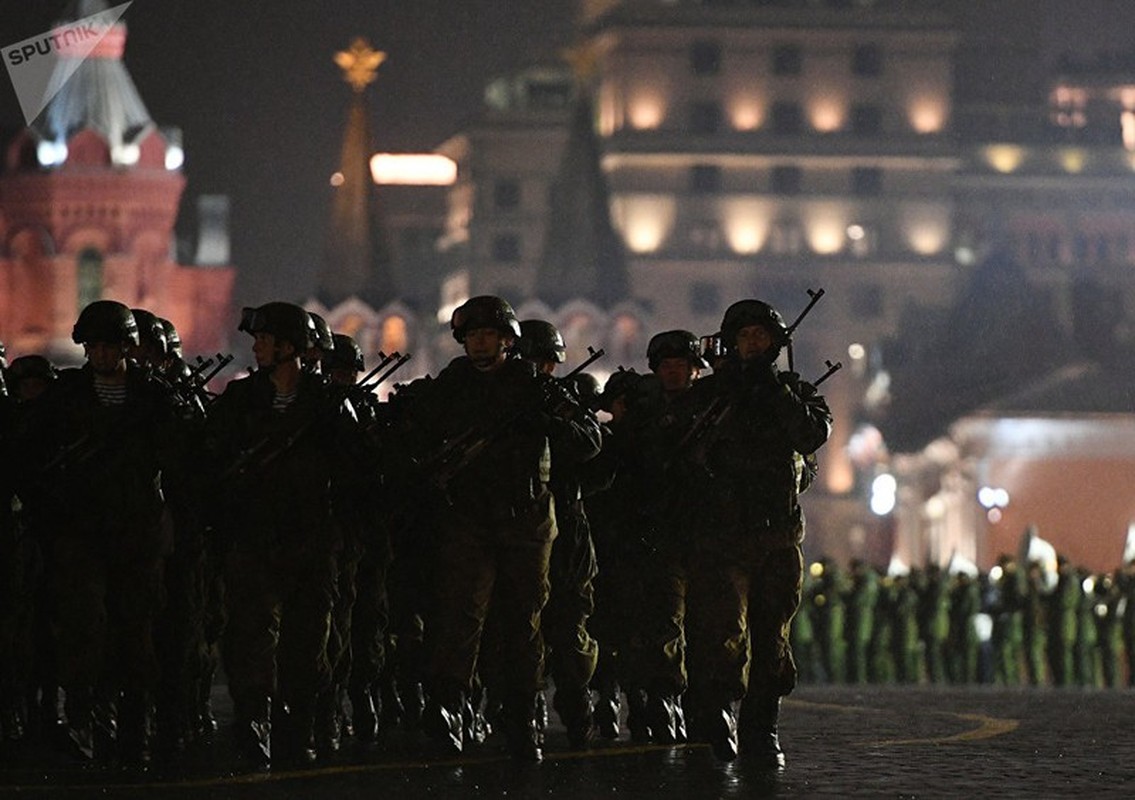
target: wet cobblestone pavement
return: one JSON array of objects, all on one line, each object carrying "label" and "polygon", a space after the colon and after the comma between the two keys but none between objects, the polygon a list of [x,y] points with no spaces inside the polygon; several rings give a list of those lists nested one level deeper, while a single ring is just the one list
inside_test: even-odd
[{"label": "wet cobblestone pavement", "polygon": [[339,755],[306,770],[249,771],[235,759],[224,727],[211,746],[189,751],[175,763],[159,760],[144,771],[107,766],[79,766],[61,754],[35,746],[6,747],[0,767],[0,796],[87,798],[399,798],[433,797],[692,798],[784,797],[789,798],[974,798],[1135,797],[1135,693],[1127,691],[804,687],[785,701],[780,729],[789,767],[779,776],[756,770],[742,760],[730,765],[717,762],[706,746],[639,746],[626,740],[598,744],[586,753],[569,753],[564,731],[552,721],[543,765],[524,767],[512,765],[492,739],[458,759],[440,761],[423,758],[428,746],[419,736],[394,730],[377,745],[346,744]]}]

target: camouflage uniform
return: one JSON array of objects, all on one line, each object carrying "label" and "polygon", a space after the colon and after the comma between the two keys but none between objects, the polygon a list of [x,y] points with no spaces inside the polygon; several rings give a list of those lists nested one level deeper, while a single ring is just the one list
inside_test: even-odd
[{"label": "camouflage uniform", "polygon": [[[684,450],[682,467],[690,479],[691,501],[686,507],[697,512],[684,521],[693,531],[690,592],[691,690],[700,728],[721,758],[733,757],[739,747],[775,767],[784,765],[776,730],[780,698],[793,690],[797,677],[789,640],[790,623],[799,606],[802,582],[804,521],[797,499],[802,487],[802,456],[814,453],[828,438],[832,418],[824,399],[793,373],[779,373],[774,360],[788,333],[778,313],[760,301],[742,301],[727,309],[722,325],[722,339],[730,354],[709,377],[698,381],[684,398],[698,416],[715,407],[725,409],[717,425]],[[748,361],[734,354],[741,332],[755,326],[765,329],[775,346]],[[735,722],[735,704],[743,699],[739,723]]]}]

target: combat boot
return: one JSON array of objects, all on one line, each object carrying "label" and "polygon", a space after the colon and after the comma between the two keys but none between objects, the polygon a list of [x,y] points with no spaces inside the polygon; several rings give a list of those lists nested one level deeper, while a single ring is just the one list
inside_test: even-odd
[{"label": "combat boot", "polygon": [[502,725],[508,752],[514,761],[528,763],[540,763],[543,759],[542,749],[543,736],[538,724],[538,695],[543,693],[535,693],[530,695],[522,694],[510,694],[504,701],[502,711]]},{"label": "combat boot", "polygon": [[280,706],[278,710],[274,710],[272,723],[273,737],[272,759],[274,764],[283,764],[301,766],[313,763],[317,758],[317,752],[315,748],[315,701],[309,702],[293,702]]},{"label": "combat boot", "polygon": [[152,721],[152,703],[148,692],[137,688],[124,691],[118,707],[117,741],[119,758],[124,764],[145,764],[151,760],[150,746]]},{"label": "combat boot", "polygon": [[647,698],[645,710],[646,723],[649,728],[651,740],[659,744],[675,744],[685,739],[685,731],[684,720],[677,698],[672,695],[650,693]]},{"label": "combat boot", "polygon": [[725,703],[701,715],[701,732],[710,745],[715,755],[719,760],[729,762],[735,760],[738,755],[738,727],[735,709],[733,703]]},{"label": "combat boot", "polygon": [[633,742],[646,742],[650,740],[650,730],[647,722],[646,699],[645,693],[640,689],[628,689],[626,693],[628,705],[627,725]]},{"label": "combat boot", "polygon": [[88,687],[68,687],[66,691],[65,709],[66,723],[66,736],[63,741],[67,750],[73,755],[83,760],[93,760],[95,756],[95,726],[93,693]]},{"label": "combat boot", "polygon": [[603,739],[614,740],[619,737],[619,713],[621,705],[617,690],[609,693],[601,691],[593,712],[593,722],[596,733]]},{"label": "combat boot", "polygon": [[444,755],[460,755],[464,746],[464,724],[467,701],[463,690],[449,687],[432,693],[421,718],[421,727],[439,746]]},{"label": "combat boot", "polygon": [[742,702],[739,730],[739,752],[745,760],[762,768],[778,771],[784,769],[787,761],[779,743],[778,728],[780,697],[773,695],[749,695]]},{"label": "combat boot", "polygon": [[365,686],[352,692],[350,698],[352,723],[354,736],[362,742],[374,742],[378,735],[378,715],[370,688]]},{"label": "combat boot", "polygon": [[338,752],[341,746],[343,727],[343,719],[340,713],[336,694],[333,690],[321,693],[317,701],[317,708],[315,717],[314,730],[317,752],[326,754]]},{"label": "combat boot", "polygon": [[557,687],[553,699],[553,706],[565,727],[570,748],[574,750],[583,750],[588,748],[592,737],[593,721],[593,714],[590,690],[586,687],[563,686]]},{"label": "combat boot", "polygon": [[258,767],[266,766],[271,762],[272,751],[271,726],[269,709],[270,704],[267,698],[234,698],[234,714],[233,733],[238,755]]}]

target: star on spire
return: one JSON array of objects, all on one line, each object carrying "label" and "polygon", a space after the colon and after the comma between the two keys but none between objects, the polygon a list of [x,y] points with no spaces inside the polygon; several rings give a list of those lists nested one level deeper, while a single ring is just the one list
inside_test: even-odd
[{"label": "star on spire", "polygon": [[335,62],[344,72],[344,78],[352,87],[355,92],[362,92],[367,86],[375,81],[378,67],[386,60],[387,56],[385,52],[374,50],[366,39],[361,37],[356,37],[348,50],[337,52],[334,58]]}]

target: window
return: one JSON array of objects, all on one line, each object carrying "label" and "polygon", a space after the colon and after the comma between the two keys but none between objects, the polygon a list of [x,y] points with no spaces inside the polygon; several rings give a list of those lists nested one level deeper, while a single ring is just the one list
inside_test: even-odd
[{"label": "window", "polygon": [[517,181],[509,179],[502,179],[495,182],[493,189],[493,201],[495,209],[500,210],[513,210],[518,208],[520,204],[520,186]]},{"label": "window", "polygon": [[719,192],[721,187],[721,172],[720,167],[713,165],[696,165],[691,168],[689,175],[690,181],[690,191],[697,194],[710,194]]},{"label": "window", "polygon": [[795,44],[781,44],[774,48],[772,56],[772,71],[775,76],[796,76],[802,74],[802,48]]},{"label": "window", "polygon": [[721,62],[721,47],[717,42],[699,41],[692,44],[690,50],[690,60],[692,73],[697,76],[711,76],[719,74]]},{"label": "window", "polygon": [[860,167],[852,169],[851,178],[851,186],[853,194],[861,196],[873,196],[881,194],[882,190],[883,171],[879,168],[869,167]]},{"label": "window", "polygon": [[878,106],[870,105],[854,105],[851,110],[851,127],[853,133],[861,135],[871,135],[878,134],[882,127],[882,112]]},{"label": "window", "polygon": [[92,302],[101,299],[103,286],[103,255],[95,248],[86,248],[79,253],[77,268],[78,296],[77,297],[78,307],[80,311]]},{"label": "window", "polygon": [[689,291],[689,310],[693,313],[705,315],[716,314],[721,306],[721,299],[720,288],[714,283],[697,281],[691,284]]},{"label": "window", "polygon": [[852,61],[852,71],[854,75],[862,77],[877,77],[882,73],[883,65],[881,48],[874,44],[864,44],[856,47],[853,52]]},{"label": "window", "polygon": [[777,102],[772,105],[771,116],[771,124],[773,132],[777,134],[792,135],[801,133],[803,129],[803,115],[799,104],[788,102]]},{"label": "window", "polygon": [[722,116],[720,106],[717,102],[698,102],[691,105],[690,118],[690,128],[693,133],[706,134],[716,133],[720,128]]},{"label": "window", "polygon": [[771,175],[771,184],[772,192],[776,194],[789,195],[797,194],[801,191],[802,179],[802,171],[799,167],[791,166],[778,166],[773,168]]},{"label": "window", "polygon": [[509,233],[510,234],[497,234],[492,241],[492,260],[502,263],[514,263],[519,261],[521,257],[520,239],[518,235]]}]

